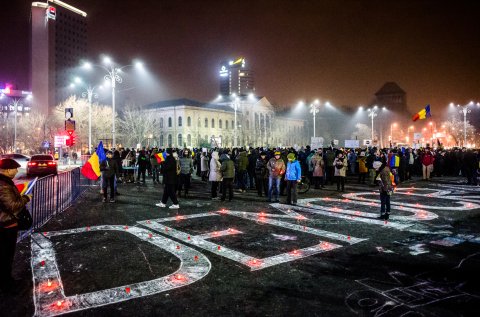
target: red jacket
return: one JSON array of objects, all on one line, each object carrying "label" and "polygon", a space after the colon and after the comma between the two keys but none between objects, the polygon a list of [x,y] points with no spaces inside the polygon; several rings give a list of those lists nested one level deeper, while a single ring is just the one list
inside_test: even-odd
[{"label": "red jacket", "polygon": [[422,158],[422,164],[426,166],[432,165],[433,164],[435,159],[433,155],[429,151],[425,153]]}]

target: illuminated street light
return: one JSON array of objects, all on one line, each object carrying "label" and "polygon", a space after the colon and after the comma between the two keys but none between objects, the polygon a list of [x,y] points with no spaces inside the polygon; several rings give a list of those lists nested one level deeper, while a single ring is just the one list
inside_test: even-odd
[{"label": "illuminated street light", "polygon": [[[466,117],[468,113],[471,113],[471,109],[467,108],[470,106],[472,106],[476,104],[472,101],[469,102],[469,103],[463,106],[461,106],[457,104],[457,108],[461,108],[459,111],[459,113],[463,113],[464,117],[464,130],[463,128],[464,136],[464,140],[463,147],[467,146],[466,145],[466,136],[467,124]],[[478,106],[480,105],[477,101],[476,105]],[[453,105],[453,103],[449,104],[452,105]]]},{"label": "illuminated street light", "polygon": [[313,137],[316,137],[316,113],[320,112],[319,111],[320,102],[317,98],[313,103],[310,104],[310,112],[313,113]]},{"label": "illuminated street light", "polygon": [[21,99],[13,98],[11,102],[8,106],[9,108],[13,106],[14,108],[14,140],[13,147],[14,153],[16,153],[17,147],[16,148],[17,130],[17,118],[18,106],[21,106],[23,110],[23,104],[21,103]]},{"label": "illuminated street light", "polygon": [[136,61],[132,64],[126,65],[119,67],[115,66],[111,58],[106,56],[102,59],[105,65],[97,64],[92,64],[88,62],[84,63],[83,68],[90,69],[95,66],[101,68],[108,73],[104,76],[105,81],[111,82],[110,83],[112,91],[112,147],[115,148],[116,146],[115,113],[115,103],[116,83],[123,83],[123,78],[119,75],[123,73],[122,69],[132,66],[143,69],[143,65],[140,61]]},{"label": "illuminated street light", "polygon": [[[81,78],[77,77],[75,79],[76,84],[81,85],[81,86],[84,90],[82,93],[82,98],[83,98],[87,97],[89,106],[89,130],[88,151],[90,153],[92,153],[92,99],[94,98],[98,98],[98,94],[94,91],[97,89],[102,87],[100,86],[91,86],[90,84],[86,85],[82,80]],[[70,87],[74,88],[75,84],[71,83]]]}]

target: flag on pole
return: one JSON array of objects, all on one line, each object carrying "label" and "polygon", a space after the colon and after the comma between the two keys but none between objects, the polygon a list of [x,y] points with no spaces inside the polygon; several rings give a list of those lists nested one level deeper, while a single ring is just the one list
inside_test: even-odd
[{"label": "flag on pole", "polygon": [[167,154],[165,150],[163,153],[157,153],[154,155],[157,160],[158,163],[160,164],[164,162],[167,156]]},{"label": "flag on pole", "polygon": [[22,196],[23,194],[27,195],[31,193],[33,187],[38,179],[38,177],[37,177],[33,180],[21,183],[15,184],[15,185]]},{"label": "flag on pole", "polygon": [[98,145],[96,150],[86,163],[84,165],[81,170],[81,173],[87,178],[93,180],[97,180],[100,176],[101,175],[100,168],[100,163],[107,159],[106,158],[106,157],[102,141],[101,140],[99,144]]},{"label": "flag on pole", "polygon": [[413,121],[415,121],[419,119],[425,119],[429,117],[431,117],[430,109],[430,105],[428,104],[427,106],[412,117]]}]

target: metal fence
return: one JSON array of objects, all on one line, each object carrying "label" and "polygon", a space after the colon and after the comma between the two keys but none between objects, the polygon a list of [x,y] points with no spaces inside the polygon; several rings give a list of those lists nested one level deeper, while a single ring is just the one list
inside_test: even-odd
[{"label": "metal fence", "polygon": [[61,213],[72,205],[72,204],[88,186],[92,184],[89,180],[81,176],[80,168],[76,168],[72,170],[58,173],[58,175],[51,175],[38,179],[33,189],[32,198],[27,207],[31,214],[33,219],[33,226],[29,231],[25,231],[20,234],[19,239],[20,240],[28,236],[33,231],[41,227],[53,217]]}]

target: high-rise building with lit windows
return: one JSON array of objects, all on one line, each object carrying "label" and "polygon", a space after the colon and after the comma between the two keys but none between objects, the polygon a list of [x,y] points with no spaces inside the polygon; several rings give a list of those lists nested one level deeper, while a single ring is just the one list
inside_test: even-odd
[{"label": "high-rise building with lit windows", "polygon": [[56,105],[68,97],[67,87],[72,79],[72,70],[79,65],[81,59],[85,58],[87,53],[87,28],[86,13],[64,2],[57,0],[49,0],[44,2],[33,2],[31,9],[31,86],[34,100],[32,110],[35,109],[46,115]]},{"label": "high-rise building with lit windows", "polygon": [[236,95],[241,96],[245,96],[251,93],[255,92],[253,71],[247,67],[245,58],[241,57],[235,60],[227,61],[221,63],[219,74],[220,78],[220,94],[223,96],[229,96],[235,93]]}]

